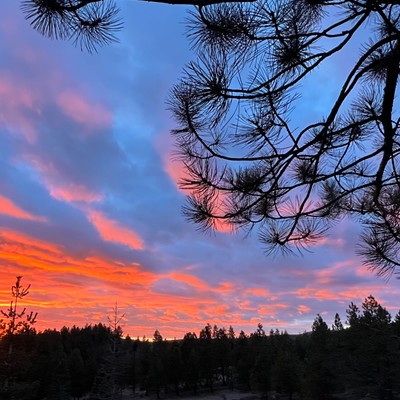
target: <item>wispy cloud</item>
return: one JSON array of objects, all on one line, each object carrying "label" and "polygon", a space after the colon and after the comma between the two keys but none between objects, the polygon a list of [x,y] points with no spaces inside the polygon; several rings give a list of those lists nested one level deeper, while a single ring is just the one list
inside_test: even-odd
[{"label": "wispy cloud", "polygon": [[61,108],[64,113],[75,121],[91,130],[110,128],[112,124],[112,113],[105,107],[101,104],[96,102],[91,102],[78,92],[70,90],[66,90],[57,95],[57,103]]},{"label": "wispy cloud", "polygon": [[144,245],[143,241],[137,233],[130,229],[122,225],[118,222],[112,219],[107,218],[105,215],[100,212],[96,211],[90,211],[88,214],[88,219],[95,227],[101,236],[104,240],[119,243],[128,246],[133,249],[140,250],[144,249]]},{"label": "wispy cloud", "polygon": [[46,221],[46,218],[32,214],[24,210],[13,202],[13,201],[1,195],[0,196],[0,214],[8,215],[14,218],[20,219],[24,219],[32,221],[38,221],[42,222]]}]

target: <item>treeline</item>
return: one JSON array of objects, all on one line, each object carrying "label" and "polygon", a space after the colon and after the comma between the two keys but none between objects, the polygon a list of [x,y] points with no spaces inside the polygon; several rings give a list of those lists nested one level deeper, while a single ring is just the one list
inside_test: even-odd
[{"label": "treeline", "polygon": [[6,335],[0,342],[0,398],[24,400],[78,399],[84,396],[91,399],[119,399],[127,389],[141,396],[151,395],[162,398],[170,395],[195,394],[206,391],[213,391],[224,387],[255,391],[266,400],[274,393],[275,398],[327,399],[332,398],[361,398],[369,393],[369,398],[386,399],[399,398],[400,388],[400,312],[392,320],[390,314],[370,295],[359,308],[352,302],[347,311],[346,330],[337,313],[333,324],[330,328],[319,314],[315,320],[309,333],[293,335],[277,331],[265,332],[260,323],[254,333],[247,335],[243,332],[236,334],[231,326],[227,329],[207,324],[199,334],[187,333],[182,340],[165,341],[157,330],[151,340],[124,338],[120,327],[111,328],[101,324],[45,331],[40,333],[30,330],[14,335]]}]

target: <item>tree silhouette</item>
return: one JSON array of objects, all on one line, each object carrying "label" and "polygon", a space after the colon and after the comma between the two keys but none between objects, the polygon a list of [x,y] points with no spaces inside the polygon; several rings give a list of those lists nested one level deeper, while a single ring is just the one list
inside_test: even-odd
[{"label": "tree silhouette", "polygon": [[[322,238],[334,222],[344,217],[353,218],[363,226],[357,251],[364,259],[365,263],[379,275],[390,276],[400,265],[400,216],[399,117],[396,101],[400,56],[400,7],[398,1],[372,1],[300,0],[228,2],[224,0],[149,0],[163,3],[195,5],[189,24],[189,37],[199,57],[188,65],[183,78],[171,91],[169,105],[179,126],[174,130],[177,146],[177,157],[185,164],[187,175],[181,180],[181,187],[189,191],[188,201],[184,209],[185,216],[203,229],[219,228],[222,223],[234,230],[241,228],[256,231],[267,252],[300,250]],[[115,3],[105,0],[24,0],[22,8],[33,27],[49,37],[71,39],[81,47],[90,51],[115,39],[115,32],[122,28]],[[314,72],[329,60],[338,62],[338,58],[348,47],[354,55],[357,47],[359,53],[351,63],[342,82],[338,82],[336,96],[324,115],[314,115],[312,121],[291,122],[290,113],[300,100],[297,91],[303,82],[309,83]]]},{"label": "tree silhouette", "polygon": [[334,319],[334,323],[332,325],[332,330],[335,331],[342,331],[344,328],[339,315],[340,314],[336,313]]},{"label": "tree silhouette", "polygon": [[[71,40],[79,47],[90,52],[96,51],[98,47],[117,41],[117,34],[122,28],[123,24],[119,14],[119,9],[115,0],[21,0],[21,7],[26,19],[30,22],[33,28],[43,35],[52,39]],[[229,3],[233,0],[144,0],[145,1],[170,4],[175,5],[189,5],[200,6],[210,5],[218,3]],[[255,0],[243,0],[250,2]]]},{"label": "tree silhouette", "polygon": [[37,31],[46,36],[52,39],[72,40],[77,46],[90,52],[95,51],[97,47],[116,41],[116,34],[122,27],[122,23],[119,17],[119,9],[114,1],[92,0],[25,0],[21,2],[21,8],[24,13],[26,18]]},{"label": "tree silhouette", "polygon": [[[201,7],[192,15],[190,37],[198,55],[198,60],[188,65],[183,80],[171,91],[170,106],[180,127],[174,131],[178,147],[177,154],[186,166],[187,173],[180,185],[191,193],[185,211],[186,217],[204,229],[215,228],[223,221],[234,230],[238,228],[257,229],[259,237],[269,253],[279,248],[285,252],[302,248],[320,239],[333,222],[344,217],[353,217],[364,226],[358,251],[367,264],[379,274],[391,274],[400,264],[400,232],[399,117],[395,111],[395,100],[399,70],[399,6],[385,2],[287,0],[279,2],[259,1],[255,3]],[[361,51],[338,88],[337,95],[325,116],[315,116],[315,120],[299,128],[290,122],[290,112],[298,103],[297,87],[329,59],[333,59],[347,47],[357,45]],[[364,44],[360,40],[361,30],[368,33]]]},{"label": "tree silhouette", "polygon": [[1,315],[4,317],[0,319],[0,338],[6,336],[9,341],[9,346],[8,353],[10,357],[13,350],[13,337],[15,334],[26,333],[33,329],[37,317],[37,313],[30,312],[28,315],[26,312],[26,307],[20,310],[18,302],[29,294],[30,284],[26,287],[23,287],[21,283],[22,276],[17,276],[15,285],[11,286],[12,299],[9,307],[6,311],[0,310]]},{"label": "tree silhouette", "polygon": [[[19,386],[14,384],[19,373],[27,368],[24,355],[15,351],[14,346],[16,340],[20,335],[28,336],[37,333],[33,327],[36,321],[37,313],[30,312],[28,315],[25,307],[21,310],[19,302],[29,294],[30,284],[26,287],[21,285],[22,276],[17,276],[15,285],[11,287],[12,298],[9,307],[6,311],[0,310],[0,340],[6,346],[6,352],[4,355],[0,350],[0,368],[4,376],[3,379],[0,379],[2,389],[7,393],[19,392]],[[21,393],[14,398],[23,398]],[[19,346],[15,346],[18,350]],[[0,396],[2,399],[2,392]],[[24,395],[26,395],[26,389]]]}]

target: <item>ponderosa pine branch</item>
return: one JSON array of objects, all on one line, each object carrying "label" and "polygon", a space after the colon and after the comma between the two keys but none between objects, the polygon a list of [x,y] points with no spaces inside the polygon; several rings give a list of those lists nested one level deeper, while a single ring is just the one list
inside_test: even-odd
[{"label": "ponderosa pine branch", "polygon": [[[215,228],[221,220],[233,228],[257,229],[260,239],[270,252],[280,248],[285,252],[294,247],[300,249],[322,237],[333,221],[345,217],[355,217],[364,225],[359,252],[378,274],[400,266],[400,148],[398,104],[396,98],[399,77],[400,1],[260,0],[231,1],[225,0],[138,0],[165,4],[194,6],[189,24],[188,36],[198,54],[198,60],[189,64],[182,80],[170,93],[169,104],[179,126],[174,131],[178,155],[189,174],[180,183],[189,193],[188,205],[184,209],[185,215],[202,228]],[[74,41],[79,46],[90,51],[117,39],[116,34],[122,27],[116,4],[111,0],[24,0],[22,4],[26,17],[37,30],[46,36]],[[358,47],[360,55],[352,60],[331,104],[326,110],[326,115],[315,115],[313,121],[299,127],[290,122],[290,112],[299,103],[298,87],[329,60],[335,60],[349,46]],[[368,40],[361,40],[360,30]]]},{"label": "ponderosa pine branch", "polygon": [[[392,126],[398,69],[389,66],[390,50],[398,41],[397,22],[400,10],[388,14],[384,3],[288,1],[277,4],[261,2],[247,8],[238,6],[237,13],[222,5],[201,14],[191,29],[191,35],[204,35],[203,41],[196,41],[200,52],[208,54],[207,65],[191,69],[171,97],[172,109],[181,128],[175,131],[185,165],[190,165],[191,176],[182,183],[191,194],[189,206],[185,208],[185,215],[205,228],[214,226],[213,220],[224,220],[233,226],[253,228],[260,223],[260,240],[272,249],[280,247],[286,252],[290,244],[300,248],[317,239],[330,226],[330,221],[343,216],[359,215],[365,223],[377,213],[382,216],[386,206],[400,211],[395,194],[388,199],[387,193],[400,193],[398,167],[398,131]],[[362,53],[350,69],[326,117],[295,132],[289,120],[289,112],[296,99],[290,94],[303,79],[326,61],[338,54],[353,41],[359,29],[369,25],[375,12],[382,34],[364,45]],[[387,222],[378,232],[386,232],[390,249],[382,247],[375,237],[368,242],[376,244],[374,254],[396,267],[399,260],[393,254],[400,254],[395,237],[398,231]],[[326,9],[331,7],[343,9],[332,25],[321,27],[300,8]],[[221,70],[221,77],[207,77],[206,69],[217,71],[210,63],[217,65],[222,54],[232,61]],[[331,49],[317,45],[331,32],[334,45]],[[246,82],[244,70],[255,64],[255,76]],[[235,45],[243,35],[248,44],[236,54]],[[182,95],[183,88],[199,96],[187,96],[184,103],[175,101]],[[215,161],[213,173],[209,174],[202,163]],[[224,82],[222,74],[230,77],[226,86],[214,87],[216,81]],[[217,131],[222,139],[218,145],[210,146]],[[372,253],[364,252],[368,262],[377,262]],[[323,12],[312,10],[320,17],[318,24],[324,21]],[[374,201],[374,193],[382,193],[379,202]],[[348,112],[344,107],[354,98]],[[343,27],[343,32],[336,32],[333,27]],[[363,152],[358,154],[357,146],[364,146]],[[220,111],[213,109],[212,103],[221,107]],[[250,116],[243,119],[245,112]]]}]

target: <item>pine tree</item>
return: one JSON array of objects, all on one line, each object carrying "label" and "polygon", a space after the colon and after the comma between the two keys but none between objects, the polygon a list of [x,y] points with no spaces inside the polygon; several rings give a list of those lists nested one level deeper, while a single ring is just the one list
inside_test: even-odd
[{"label": "pine tree", "polygon": [[312,324],[312,331],[309,348],[307,352],[306,360],[304,390],[307,396],[307,399],[314,400],[321,400],[329,398],[334,390],[333,384],[334,380],[333,372],[329,364],[330,357],[328,343],[329,328],[319,313]]},{"label": "pine tree", "polygon": [[377,302],[375,298],[371,295],[369,295],[362,304],[362,308],[363,312],[360,319],[361,323],[374,328],[381,328],[387,326],[391,321],[391,317],[388,311]]},{"label": "pine tree", "polygon": [[335,331],[342,331],[344,328],[339,315],[337,312],[335,315],[334,322],[332,326],[332,330]]},{"label": "pine tree", "polygon": [[351,302],[348,307],[346,311],[347,319],[347,323],[350,327],[354,328],[358,326],[360,322],[360,311],[356,304],[352,302]]},{"label": "pine tree", "polygon": [[22,351],[15,355],[14,344],[18,335],[26,335],[35,334],[34,324],[36,323],[37,313],[27,313],[25,308],[21,309],[19,303],[29,294],[30,286],[24,287],[21,282],[23,276],[17,276],[15,285],[11,287],[12,298],[9,307],[6,311],[0,310],[1,315],[3,316],[0,320],[0,340],[7,346],[7,352],[4,359],[4,376],[2,384],[5,393],[19,392],[18,396],[22,399],[29,391],[27,388],[20,390],[20,386],[17,385],[16,381],[22,369],[20,364],[24,364],[25,356]]}]

